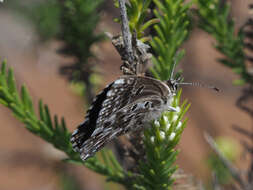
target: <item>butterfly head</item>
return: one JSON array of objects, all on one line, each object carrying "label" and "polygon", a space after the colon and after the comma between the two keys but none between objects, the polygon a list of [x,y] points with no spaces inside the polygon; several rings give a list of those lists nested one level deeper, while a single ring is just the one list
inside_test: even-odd
[{"label": "butterfly head", "polygon": [[180,78],[178,79],[171,79],[166,81],[166,83],[170,89],[171,89],[172,93],[176,93],[180,84],[181,79]]},{"label": "butterfly head", "polygon": [[166,83],[174,95],[175,94],[176,94],[179,84],[180,86],[183,85],[188,85],[193,86],[204,87],[212,89],[218,92],[220,90],[216,87],[211,85],[208,85],[196,82],[183,82],[183,79],[180,74],[177,74],[174,79],[174,72],[176,64],[176,60],[172,66],[172,69],[170,75],[170,79],[166,81]]},{"label": "butterfly head", "polygon": [[166,81],[166,83],[170,89],[171,89],[172,93],[176,93],[178,89],[179,86],[183,85],[187,85],[201,87],[212,89],[218,92],[220,91],[217,87],[210,85],[208,85],[196,82],[182,82],[182,78],[178,77],[180,78],[175,79],[171,79]]}]

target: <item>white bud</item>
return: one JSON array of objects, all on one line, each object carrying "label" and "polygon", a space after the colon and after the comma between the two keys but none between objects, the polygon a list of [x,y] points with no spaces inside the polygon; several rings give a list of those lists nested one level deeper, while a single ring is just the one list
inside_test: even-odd
[{"label": "white bud", "polygon": [[152,143],[154,143],[155,137],[153,136],[151,136],[150,139]]},{"label": "white bud", "polygon": [[177,121],[178,117],[179,116],[175,114],[172,119],[172,121],[175,121],[173,122]]},{"label": "white bud", "polygon": [[163,139],[165,139],[165,132],[161,131],[160,132],[160,137]]},{"label": "white bud", "polygon": [[3,3],[4,1],[5,0],[0,0],[0,3]]},{"label": "white bud", "polygon": [[175,109],[178,114],[181,110],[181,109],[178,105]]},{"label": "white bud", "polygon": [[176,133],[172,132],[169,137],[169,141],[170,139],[172,141],[176,135]]},{"label": "white bud", "polygon": [[166,127],[166,131],[168,131],[171,126],[172,125],[168,122],[167,121],[166,125],[165,129]]},{"label": "white bud", "polygon": [[163,116],[164,121],[167,123],[168,121],[168,117],[167,116]]},{"label": "white bud", "polygon": [[158,120],[155,120],[154,123],[157,127],[160,127],[160,124]]},{"label": "white bud", "polygon": [[177,130],[181,128],[182,124],[182,123],[183,122],[179,121],[177,126],[176,129]]}]

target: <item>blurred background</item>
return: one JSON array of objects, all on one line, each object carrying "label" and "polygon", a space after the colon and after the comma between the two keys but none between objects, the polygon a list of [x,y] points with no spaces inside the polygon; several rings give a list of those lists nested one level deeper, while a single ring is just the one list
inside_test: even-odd
[{"label": "blurred background", "polygon": [[[78,124],[82,122],[92,96],[101,90],[106,85],[121,75],[119,68],[121,63],[120,58],[109,40],[103,37],[103,32],[109,32],[115,35],[120,32],[120,25],[113,21],[120,14],[113,4],[113,0],[98,3],[93,10],[96,14],[88,12],[81,17],[87,18],[87,23],[83,23],[83,28],[72,33],[67,29],[76,26],[70,24],[71,19],[64,19],[62,15],[71,17],[71,10],[68,16],[66,8],[64,9],[53,1],[28,0],[23,2],[16,0],[5,0],[0,5],[0,58],[7,60],[8,66],[13,67],[18,87],[25,83],[35,103],[41,98],[49,106],[52,113],[65,117],[69,130],[74,130]],[[188,82],[195,81],[214,85],[221,89],[220,94],[208,89],[185,86],[183,90],[183,99],[188,99],[192,105],[187,115],[189,120],[179,145],[180,152],[177,163],[185,172],[193,175],[205,182],[210,179],[210,168],[213,162],[211,151],[203,136],[204,131],[218,138],[223,147],[231,153],[231,158],[240,169],[247,168],[249,161],[249,155],[245,154],[243,149],[240,145],[243,136],[232,129],[233,124],[250,130],[252,126],[252,118],[235,105],[237,99],[241,96],[243,87],[233,85],[232,81],[238,77],[229,69],[217,62],[221,55],[213,48],[214,40],[208,35],[199,29],[195,28],[184,46],[186,54],[180,66],[183,71],[184,79]],[[0,189],[7,190],[60,190],[77,189],[88,190],[119,189],[120,187],[105,183],[102,177],[88,170],[84,167],[64,163],[60,161],[64,156],[48,144],[27,131],[20,122],[15,119],[7,108],[0,106]],[[248,7],[249,0],[245,1],[232,1],[232,14],[238,27],[242,25],[249,16]],[[87,32],[87,38],[79,41],[79,32]],[[73,51],[79,47],[83,50],[83,52]],[[94,4],[90,0],[89,5],[91,10]],[[73,39],[68,37],[72,35],[77,37]],[[251,100],[248,105],[253,105]],[[77,46],[72,42],[78,42]]]}]

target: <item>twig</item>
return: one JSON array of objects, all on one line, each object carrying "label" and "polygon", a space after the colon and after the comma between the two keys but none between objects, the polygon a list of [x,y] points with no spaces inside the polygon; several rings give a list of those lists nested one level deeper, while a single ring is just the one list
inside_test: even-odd
[{"label": "twig", "polygon": [[212,186],[213,184],[213,189],[216,190],[222,190],[221,185],[220,187],[219,181],[215,172],[213,172],[212,175],[212,184],[213,182]]},{"label": "twig", "polygon": [[215,152],[219,158],[225,166],[230,172],[230,173],[233,177],[240,185],[243,188],[241,189],[245,189],[246,185],[241,177],[239,170],[233,166],[233,165],[223,154],[219,149],[217,146],[217,145],[211,136],[205,132],[204,135],[205,138],[207,142]]},{"label": "twig", "polygon": [[124,45],[125,46],[125,50],[127,54],[128,62],[131,63],[134,61],[133,50],[132,46],[131,35],[129,27],[129,21],[128,23],[127,13],[126,9],[125,0],[118,0],[119,2],[120,14],[122,23],[121,26],[122,33]]}]

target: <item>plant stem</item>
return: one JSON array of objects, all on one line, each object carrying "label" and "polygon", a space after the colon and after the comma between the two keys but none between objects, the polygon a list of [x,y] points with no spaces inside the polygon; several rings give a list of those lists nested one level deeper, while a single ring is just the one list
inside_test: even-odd
[{"label": "plant stem", "polygon": [[119,0],[119,4],[121,20],[122,22],[121,27],[123,39],[124,44],[126,53],[127,55],[128,62],[131,63],[134,61],[133,51],[132,44],[131,35],[129,27],[129,22],[127,17],[127,13],[126,9],[125,0]]}]

